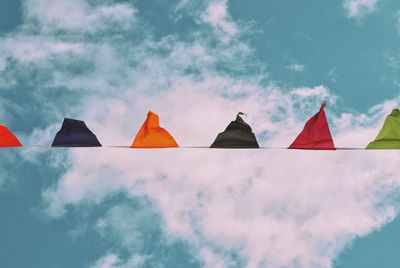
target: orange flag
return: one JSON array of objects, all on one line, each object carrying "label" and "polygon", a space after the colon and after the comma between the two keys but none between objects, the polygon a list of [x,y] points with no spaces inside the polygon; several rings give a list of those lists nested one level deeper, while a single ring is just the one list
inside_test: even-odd
[{"label": "orange flag", "polygon": [[151,111],[148,111],[147,118],[138,132],[130,148],[164,148],[179,147],[174,138],[164,128],[160,127],[159,122],[159,116]]},{"label": "orange flag", "polygon": [[5,126],[4,125],[0,125],[0,147],[22,147],[22,145],[15,135]]}]

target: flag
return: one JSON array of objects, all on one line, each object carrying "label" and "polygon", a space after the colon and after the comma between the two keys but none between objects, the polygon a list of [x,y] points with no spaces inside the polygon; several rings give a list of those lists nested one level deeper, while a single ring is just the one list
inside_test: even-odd
[{"label": "flag", "polygon": [[303,130],[289,147],[289,149],[298,149],[321,150],[335,150],[334,144],[329,128],[328,122],[325,113],[324,109],[326,105],[325,101],[321,106],[319,112],[309,119],[306,123]]}]

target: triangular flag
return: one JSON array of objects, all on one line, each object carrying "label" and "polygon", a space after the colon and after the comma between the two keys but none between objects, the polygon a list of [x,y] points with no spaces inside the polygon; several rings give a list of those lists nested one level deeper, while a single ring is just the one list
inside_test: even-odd
[{"label": "triangular flag", "polygon": [[209,148],[259,148],[259,146],[255,136],[251,128],[242,118],[243,113],[238,113],[235,121],[232,121],[227,127],[224,132],[218,134],[217,138]]},{"label": "triangular flag", "polygon": [[52,147],[100,147],[102,146],[95,135],[89,130],[84,121],[67,118],[65,118],[61,128],[53,140]]},{"label": "triangular flag", "polygon": [[309,119],[306,123],[303,130],[289,147],[289,149],[298,149],[321,150],[335,150],[335,148],[325,113],[324,109],[327,102],[324,102],[321,106],[319,112]]},{"label": "triangular flag", "polygon": [[2,125],[0,125],[0,147],[22,147],[22,145],[18,139],[6,126]]},{"label": "triangular flag", "polygon": [[147,118],[138,132],[130,148],[164,148],[179,147],[174,138],[164,128],[160,127],[159,122],[159,116],[150,110],[147,115]]},{"label": "triangular flag", "polygon": [[382,128],[376,138],[373,142],[369,143],[366,149],[400,149],[400,109],[393,109],[390,115],[388,115],[386,119]]}]

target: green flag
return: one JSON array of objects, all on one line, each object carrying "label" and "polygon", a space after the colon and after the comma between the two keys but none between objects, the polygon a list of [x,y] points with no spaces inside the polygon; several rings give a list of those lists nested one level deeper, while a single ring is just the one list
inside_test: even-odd
[{"label": "green flag", "polygon": [[400,149],[400,109],[394,109],[390,115],[388,115],[381,130],[374,141],[368,144],[367,149]]}]

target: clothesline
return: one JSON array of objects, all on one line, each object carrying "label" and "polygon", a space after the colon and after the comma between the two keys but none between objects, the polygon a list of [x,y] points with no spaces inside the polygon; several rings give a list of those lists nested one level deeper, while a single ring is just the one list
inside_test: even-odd
[{"label": "clothesline", "polygon": [[18,139],[6,126],[0,125],[0,147],[82,147],[94,147],[127,148],[139,149],[148,148],[179,148],[204,149],[208,148],[231,149],[251,149],[274,150],[292,149],[313,150],[353,150],[376,149],[400,149],[400,109],[394,109],[390,115],[388,115],[381,130],[374,141],[370,142],[365,148],[353,147],[335,147],[328,123],[325,113],[325,109],[326,103],[324,102],[321,106],[318,112],[307,121],[303,129],[293,142],[287,147],[260,147],[256,137],[249,124],[244,121],[242,117],[243,113],[239,112],[234,121],[230,122],[224,131],[218,134],[214,142],[209,146],[179,146],[173,136],[165,129],[160,127],[159,116],[151,111],[148,112],[147,117],[130,146],[121,145],[109,146],[103,146],[99,141],[97,137],[86,125],[84,121],[69,118],[65,118],[60,130],[56,134],[51,146],[47,145],[23,145]]},{"label": "clothesline", "polygon": [[[94,146],[64,146],[66,147],[59,146],[55,147],[50,145],[25,145],[22,147],[7,147],[11,149],[32,148],[46,148],[50,149],[59,148],[78,149],[82,148],[95,149],[110,148],[121,149],[140,150],[144,150],[171,149],[175,150],[190,149],[200,149],[223,150],[294,150],[286,147],[277,147],[261,146],[257,148],[215,148],[204,146],[189,146],[169,147],[155,148],[157,147],[149,148],[133,148],[127,145],[105,145],[93,147]],[[337,147],[333,150],[328,151],[340,151],[361,150],[366,150],[366,148],[360,147]],[[298,149],[296,150],[311,151],[324,151],[321,149]],[[2,148],[7,148],[6,146]]]}]

